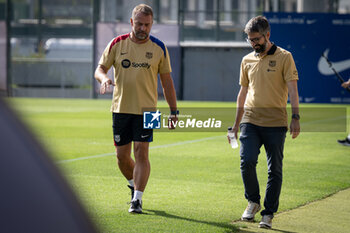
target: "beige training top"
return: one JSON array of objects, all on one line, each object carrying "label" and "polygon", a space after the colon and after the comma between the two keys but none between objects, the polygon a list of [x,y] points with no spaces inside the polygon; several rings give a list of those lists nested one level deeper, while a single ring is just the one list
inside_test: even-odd
[{"label": "beige training top", "polygon": [[288,126],[286,107],[288,96],[287,82],[294,80],[298,80],[298,73],[291,53],[275,45],[273,45],[266,55],[261,57],[254,52],[250,53],[243,58],[241,63],[240,78],[240,85],[248,88],[247,98],[244,107],[245,111],[241,123],[251,123],[259,126],[276,127]]},{"label": "beige training top", "polygon": [[109,69],[112,65],[114,68],[114,81],[115,85],[114,90],[111,111],[116,113],[143,114],[143,110],[148,109],[155,109],[157,104],[157,85],[158,73],[162,74],[171,72],[170,61],[168,51],[163,42],[153,36],[146,42],[142,44],[138,44],[131,41],[129,34],[126,34],[115,38],[107,46],[100,59],[99,64],[104,66]]}]

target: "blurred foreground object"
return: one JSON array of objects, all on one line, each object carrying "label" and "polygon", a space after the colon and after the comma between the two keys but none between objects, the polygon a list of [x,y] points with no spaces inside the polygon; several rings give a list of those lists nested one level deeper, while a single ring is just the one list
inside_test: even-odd
[{"label": "blurred foreground object", "polygon": [[0,208],[1,206],[0,218],[1,232],[9,232],[13,233],[22,232],[48,232],[52,233],[65,232],[74,232],[89,233],[97,232],[96,228],[78,201],[74,194],[53,162],[32,135],[18,119],[3,99],[0,98],[0,185],[1,189],[0,194]]}]

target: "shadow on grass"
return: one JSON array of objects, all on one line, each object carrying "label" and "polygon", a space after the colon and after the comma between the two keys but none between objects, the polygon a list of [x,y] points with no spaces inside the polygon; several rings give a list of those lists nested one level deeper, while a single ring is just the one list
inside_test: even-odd
[{"label": "shadow on grass", "polygon": [[[176,219],[193,222],[198,223],[205,224],[217,227],[222,228],[226,230],[225,232],[228,233],[234,233],[239,232],[239,227],[229,223],[224,223],[208,221],[199,220],[183,217],[167,213],[164,211],[154,210],[148,209],[144,209],[144,211],[148,211],[147,212],[143,212],[143,214],[151,214],[153,213],[155,215],[168,218]],[[148,212],[152,212],[150,213],[146,213]]]},{"label": "shadow on grass", "polygon": [[[269,229],[265,229],[267,230],[263,232],[266,232],[267,231],[272,233],[274,232],[289,233],[298,233],[296,232],[286,231],[273,228]],[[253,231],[252,229],[239,229],[241,230],[237,231],[237,233],[256,233],[257,231]],[[261,232],[263,231],[259,231],[260,232]]]},{"label": "shadow on grass", "polygon": [[288,233],[296,233],[298,232],[286,231],[274,228],[270,229],[273,230],[277,232]]},{"label": "shadow on grass", "polygon": [[246,226],[241,228],[236,232],[239,233],[248,233],[265,232],[269,232],[273,233],[273,232],[290,233],[296,233],[298,232],[288,231],[287,231],[275,228],[267,229],[258,228],[258,226],[255,227],[257,227],[256,231],[255,229],[251,229],[251,227],[248,227]]}]

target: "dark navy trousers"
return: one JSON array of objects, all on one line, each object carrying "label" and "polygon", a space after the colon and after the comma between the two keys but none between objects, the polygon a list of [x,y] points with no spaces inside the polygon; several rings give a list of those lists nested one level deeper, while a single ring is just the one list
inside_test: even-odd
[{"label": "dark navy trousers", "polygon": [[279,204],[279,199],[282,183],[282,165],[284,144],[287,130],[287,127],[263,127],[248,123],[241,123],[240,128],[241,133],[240,136],[241,146],[240,148],[241,164],[240,168],[245,190],[245,198],[250,201],[260,204],[260,196],[258,179],[257,178],[256,167],[261,146],[264,145],[267,157],[268,173],[268,178],[264,203],[265,208],[261,213],[261,215],[272,215],[277,211]]}]

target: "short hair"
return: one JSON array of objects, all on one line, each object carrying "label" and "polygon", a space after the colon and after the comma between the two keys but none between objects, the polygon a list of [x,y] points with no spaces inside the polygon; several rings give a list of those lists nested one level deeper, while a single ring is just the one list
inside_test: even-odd
[{"label": "short hair", "polygon": [[253,33],[257,32],[266,36],[267,32],[270,32],[270,26],[268,20],[263,16],[257,16],[249,20],[245,27],[244,31],[247,35],[249,33]]},{"label": "short hair", "polygon": [[153,9],[149,6],[145,4],[140,4],[138,5],[133,9],[132,14],[132,19],[134,19],[137,13],[142,13],[146,15],[151,15],[153,20]]}]

